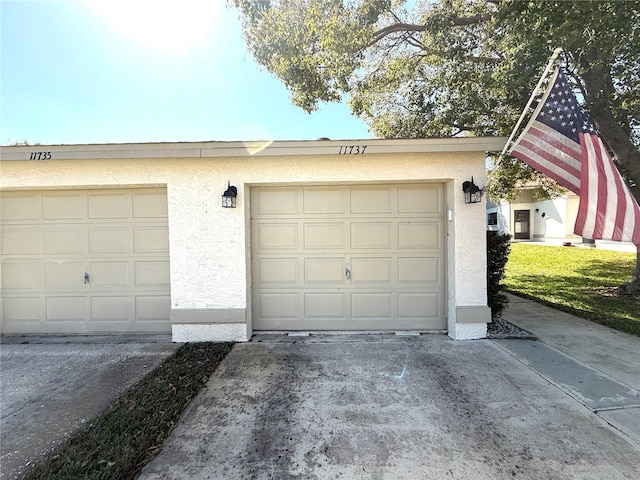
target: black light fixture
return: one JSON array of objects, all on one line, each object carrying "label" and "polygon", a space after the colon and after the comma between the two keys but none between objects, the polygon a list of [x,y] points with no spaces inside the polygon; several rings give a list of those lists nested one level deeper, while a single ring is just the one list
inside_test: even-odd
[{"label": "black light fixture", "polygon": [[481,202],[482,197],[484,190],[479,188],[474,182],[473,177],[471,177],[471,181],[467,181],[463,182],[462,187],[464,194],[464,200],[466,204],[473,203],[477,203]]},{"label": "black light fixture", "polygon": [[222,198],[222,206],[225,208],[236,208],[237,187],[231,186],[229,181],[227,190],[223,193]]}]

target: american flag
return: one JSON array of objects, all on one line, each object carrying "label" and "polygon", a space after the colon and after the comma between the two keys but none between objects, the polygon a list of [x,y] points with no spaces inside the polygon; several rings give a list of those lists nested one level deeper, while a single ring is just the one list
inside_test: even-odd
[{"label": "american flag", "polygon": [[528,125],[514,144],[509,153],[554,180],[562,186],[579,195],[580,200],[574,233],[590,239],[600,239],[630,242],[640,246],[640,207],[628,189],[612,160],[590,117],[579,104],[565,75],[557,68]]}]

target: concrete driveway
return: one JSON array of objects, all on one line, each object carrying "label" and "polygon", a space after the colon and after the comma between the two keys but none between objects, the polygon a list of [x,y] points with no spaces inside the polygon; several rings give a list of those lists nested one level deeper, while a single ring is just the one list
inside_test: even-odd
[{"label": "concrete driveway", "polygon": [[74,337],[3,337],[0,349],[0,389],[1,407],[0,430],[0,478],[4,480],[20,478],[29,464],[51,449],[88,420],[99,413],[177,348],[178,344],[171,344],[168,336],[141,336]]},{"label": "concrete driveway", "polygon": [[341,335],[300,338],[280,336],[257,336],[249,343],[236,345],[192,404],[157,458],[144,469],[140,479],[436,479],[509,479],[623,479],[640,478],[640,445],[521,361],[515,361],[508,348],[496,341],[455,342],[442,335],[411,336],[375,335],[351,336]]}]

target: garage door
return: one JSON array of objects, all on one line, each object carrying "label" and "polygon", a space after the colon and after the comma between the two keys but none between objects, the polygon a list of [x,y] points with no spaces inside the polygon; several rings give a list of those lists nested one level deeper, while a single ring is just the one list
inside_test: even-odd
[{"label": "garage door", "polygon": [[443,186],[439,184],[402,185],[251,188],[252,239],[253,327],[257,330],[393,330],[405,329],[440,330],[445,328],[444,308],[445,272],[443,201]]},{"label": "garage door", "polygon": [[2,333],[140,333],[145,332],[170,333],[169,315],[170,307],[167,202],[165,189],[122,190],[81,190],[25,192],[3,192],[1,198],[2,223],[1,227],[2,329]]}]

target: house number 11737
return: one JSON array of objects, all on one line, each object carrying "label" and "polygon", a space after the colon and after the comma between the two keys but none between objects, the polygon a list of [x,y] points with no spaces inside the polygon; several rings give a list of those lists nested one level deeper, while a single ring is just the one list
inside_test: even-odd
[{"label": "house number 11737", "polygon": [[340,146],[339,149],[338,155],[355,155],[364,154],[367,147],[368,146],[364,146],[356,145],[354,146]]}]

